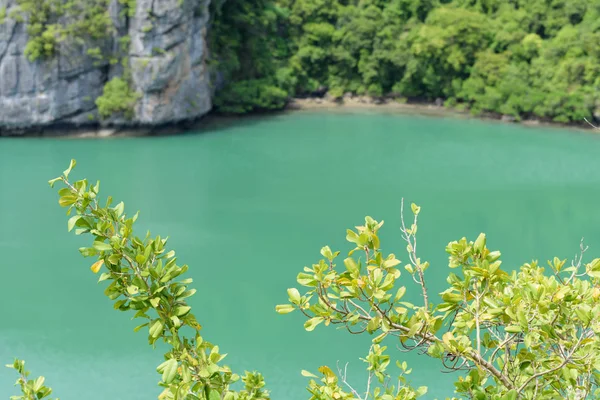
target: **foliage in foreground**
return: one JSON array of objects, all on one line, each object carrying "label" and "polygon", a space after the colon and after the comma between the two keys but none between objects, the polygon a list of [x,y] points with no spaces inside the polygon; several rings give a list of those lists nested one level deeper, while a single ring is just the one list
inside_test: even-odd
[{"label": "foliage in foreground", "polygon": [[[436,305],[429,295],[425,279],[429,263],[421,260],[417,253],[417,222],[420,208],[412,204],[414,218],[409,228],[402,217],[402,236],[407,245],[408,262],[404,268],[419,290],[420,304],[405,301],[407,289],[400,280],[400,262],[394,254],[384,254],[378,232],[383,224],[367,216],[364,225],[347,231],[346,239],[353,247],[338,268],[339,251],[333,251],[327,246],[321,249],[322,259],[299,274],[296,281],[305,289],[288,288],[289,303],[276,306],[276,311],[283,314],[297,310],[306,316],[305,329],[310,332],[320,325],[335,325],[355,334],[365,333],[375,336],[364,360],[367,370],[365,391],[347,380],[346,368],[321,366],[318,375],[302,371],[310,380],[307,388],[312,400],[413,400],[427,394],[427,387],[412,388],[405,377],[411,372],[405,362],[395,361],[400,375],[394,378],[389,368],[393,358],[386,352],[390,346],[401,346],[409,350],[418,350],[440,360],[443,368],[460,372],[455,383],[455,394],[472,399],[515,400],[519,399],[576,400],[600,397],[600,258],[583,265],[584,246],[570,266],[556,258],[548,263],[550,275],[535,262],[525,264],[517,271],[507,272],[501,268],[500,252],[487,249],[485,235],[481,234],[474,242],[464,238],[448,244],[449,267],[456,270],[448,275],[448,285]],[[186,300],[196,292],[188,287],[192,280],[180,278],[189,267],[176,265],[175,252],[166,250],[166,238],[147,236],[143,239],[134,235],[133,226],[138,216],[126,217],[123,202],[111,207],[112,197],[107,199],[103,207],[98,201],[99,183],[91,186],[85,179],[71,183],[68,176],[75,165],[74,159],[61,176],[49,182],[65,185],[58,191],[60,205],[69,209],[68,229],[94,238],[91,246],[79,249],[82,255],[98,259],[90,266],[93,273],[101,273],[98,281],[109,281],[104,293],[114,302],[114,309],[135,312],[134,317],[146,321],[133,330],[147,330],[149,345],[161,340],[170,347],[157,369],[164,389],[158,399],[266,400],[270,397],[261,374],[247,372],[243,378],[244,388],[237,391],[232,385],[241,378],[221,363],[224,357],[216,346],[205,341],[199,332],[200,327]],[[45,398],[51,394],[42,377],[30,381],[22,360],[7,367],[17,369],[22,395],[12,399],[32,400]]]},{"label": "foliage in foreground", "polygon": [[[505,400],[526,399],[548,400],[598,398],[600,378],[600,258],[582,266],[583,244],[580,256],[567,268],[564,260],[555,259],[547,264],[550,274],[535,262],[524,264],[518,271],[508,272],[501,268],[500,253],[486,248],[486,235],[482,234],[473,242],[464,238],[448,244],[449,267],[456,270],[447,276],[448,288],[441,293],[441,301],[435,305],[429,296],[424,275],[430,264],[417,256],[417,219],[420,209],[413,203],[414,222],[406,228],[403,217],[401,232],[407,244],[408,262],[404,268],[420,290],[420,305],[405,301],[406,287],[399,282],[401,263],[394,254],[383,253],[378,231],[383,224],[367,217],[364,225],[348,231],[346,238],[354,247],[338,267],[339,251],[333,252],[328,246],[321,249],[322,259],[299,274],[296,281],[307,290],[303,294],[296,288],[287,289],[290,303],[277,306],[279,314],[298,310],[306,316],[305,330],[312,331],[320,324],[340,326],[355,334],[365,332],[374,336],[370,356],[376,355],[381,361],[370,368],[368,382],[375,378],[383,387],[378,391],[387,395],[359,394],[347,384],[354,396],[344,393],[341,398],[392,399],[395,392],[384,373],[390,356],[383,357],[383,341],[412,350],[419,349],[440,361],[445,369],[463,372],[455,383],[456,393],[468,398]],[[326,378],[334,375],[329,368],[321,368]]]},{"label": "foliage in foreground", "polygon": [[[144,321],[133,331],[145,330],[148,335],[148,343],[153,346],[161,339],[170,348],[164,355],[164,361],[156,368],[161,377],[160,386],[165,387],[158,399],[170,400],[181,399],[265,400],[270,397],[264,388],[264,381],[261,374],[247,372],[242,378],[244,389],[237,391],[230,386],[241,379],[221,362],[226,356],[219,352],[219,347],[208,342],[200,335],[200,326],[186,300],[197,291],[188,287],[192,278],[180,279],[189,267],[178,265],[175,252],[166,248],[167,240],[159,236],[151,237],[149,232],[144,239],[136,236],[133,228],[139,214],[129,217],[125,214],[123,202],[111,207],[112,201],[110,196],[102,206],[98,200],[99,182],[92,186],[84,179],[71,183],[68,176],[76,163],[72,160],[70,166],[61,176],[50,181],[51,186],[59,182],[65,186],[58,190],[60,206],[68,208],[67,214],[74,214],[68,221],[68,231],[75,229],[75,234],[90,234],[93,238],[92,246],[79,249],[83,256],[97,258],[90,268],[95,273],[100,273],[99,282],[108,281],[104,294],[113,301],[115,310],[134,312],[133,318]],[[36,397],[24,397],[29,400]]]},{"label": "foliage in foreground", "polygon": [[29,379],[30,372],[25,369],[25,361],[16,359],[13,364],[7,364],[6,367],[13,369],[17,372],[19,376],[14,386],[19,386],[21,391],[22,395],[9,397],[12,400],[38,400],[43,399],[52,400],[49,397],[52,392],[51,388],[44,386],[45,378],[41,376],[35,379]]}]

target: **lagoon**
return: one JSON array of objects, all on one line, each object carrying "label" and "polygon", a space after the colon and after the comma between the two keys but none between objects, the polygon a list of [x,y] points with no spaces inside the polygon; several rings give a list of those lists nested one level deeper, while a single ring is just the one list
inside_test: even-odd
[{"label": "lagoon", "polygon": [[[320,248],[326,244],[343,253],[352,248],[345,242],[345,229],[361,224],[366,215],[385,220],[381,244],[403,261],[407,259],[398,227],[401,198],[420,204],[419,255],[432,263],[427,275],[430,294],[443,290],[448,269],[445,244],[465,236],[474,240],[481,231],[487,234],[489,248],[502,250],[505,268],[513,269],[533,259],[573,258],[583,236],[590,247],[587,259],[600,256],[600,134],[549,127],[531,127],[478,120],[377,113],[303,111],[273,116],[212,123],[201,130],[175,136],[102,139],[0,139],[0,270],[2,274],[0,357],[6,364],[16,356],[25,359],[34,376],[42,374],[60,399],[143,400],[155,398],[159,392],[155,367],[163,361],[160,349],[150,349],[144,332],[134,333],[129,314],[114,311],[89,268],[91,260],[82,258],[77,250],[90,240],[67,233],[65,211],[58,206],[56,193],[45,183],[64,169],[72,157],[79,161],[73,177],[101,181],[101,193],[124,201],[129,213],[141,210],[138,229],[170,237],[170,247],[176,250],[180,262],[188,264],[198,293],[189,300],[208,340],[219,345],[234,371],[257,370],[264,374],[274,400],[299,400],[308,398],[301,370],[317,371],[318,366],[349,362],[349,379],[359,387],[367,382],[359,357],[366,355],[370,337],[359,337],[321,326],[311,333],[304,332],[300,314],[277,315],[273,307],[286,301],[286,288],[295,286],[295,277],[303,266],[318,261]],[[441,373],[438,362],[419,355],[391,351],[413,367],[412,383],[429,386],[428,398],[452,396],[454,376]],[[12,395],[15,377],[9,369],[0,373],[0,393]],[[410,293],[419,291],[403,276]]]}]

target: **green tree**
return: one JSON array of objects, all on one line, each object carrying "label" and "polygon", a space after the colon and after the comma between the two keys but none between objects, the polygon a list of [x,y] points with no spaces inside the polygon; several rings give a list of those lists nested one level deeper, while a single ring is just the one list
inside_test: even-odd
[{"label": "green tree", "polygon": [[[412,220],[406,223],[402,201],[401,233],[406,245],[407,259],[404,269],[415,283],[420,299],[418,303],[406,301],[407,287],[401,284],[401,261],[392,253],[384,252],[379,233],[383,223],[366,216],[364,225],[347,231],[346,239],[352,246],[338,267],[341,252],[326,246],[321,249],[322,259],[297,275],[297,282],[304,290],[287,289],[289,303],[276,306],[277,313],[284,314],[297,310],[306,316],[305,329],[312,332],[318,325],[343,327],[351,333],[373,335],[372,342],[364,359],[367,372],[367,385],[364,391],[347,380],[346,366],[318,368],[319,376],[304,370],[311,400],[347,399],[368,400],[411,400],[426,395],[427,387],[412,388],[406,379],[411,370],[404,361],[394,360],[399,372],[395,377],[389,367],[393,360],[387,349],[394,345],[417,351],[440,360],[441,368],[460,372],[455,383],[455,393],[465,398],[503,400],[532,399],[546,400],[599,398],[600,391],[600,257],[584,264],[583,258],[587,248],[581,243],[580,252],[571,263],[555,258],[544,268],[534,261],[510,272],[501,268],[500,252],[488,249],[484,233],[471,242],[465,238],[448,244],[449,264],[448,287],[436,297],[427,290],[426,271],[431,267],[417,252],[417,236],[420,207],[411,204]],[[113,206],[111,196],[104,203],[99,201],[99,182],[92,186],[86,179],[70,182],[69,176],[75,164],[74,159],[62,175],[50,181],[51,186],[60,183],[59,204],[72,214],[67,223],[68,230],[93,237],[91,246],[79,249],[83,256],[96,258],[90,268],[106,286],[104,292],[114,302],[114,309],[131,312],[144,322],[133,331],[146,330],[150,346],[161,340],[169,346],[163,361],[157,368],[164,390],[158,399],[265,400],[269,398],[262,374],[246,372],[241,390],[234,387],[240,377],[221,363],[224,357],[217,346],[207,342],[200,334],[200,326],[186,300],[196,292],[188,287],[192,279],[182,277],[188,266],[178,265],[174,251],[166,248],[167,240],[149,233],[143,238],[136,236],[133,227],[139,215],[127,216],[122,202]],[[29,379],[23,361],[17,360],[10,367],[16,370],[22,395],[12,399],[33,400],[48,397],[51,393],[43,378]]]},{"label": "green tree", "polygon": [[412,95],[431,97],[450,97],[454,95],[460,82],[468,77],[468,72],[475,61],[477,53],[490,45],[492,38],[492,33],[488,19],[484,14],[457,8],[442,7],[432,11],[423,25],[413,32],[410,39],[412,43],[410,50],[411,56],[402,84],[402,91]]},{"label": "green tree", "polygon": [[[122,202],[112,206],[112,198],[108,197],[102,206],[99,200],[99,182],[92,186],[86,179],[71,182],[68,177],[76,163],[74,159],[60,177],[48,181],[52,187],[59,182],[63,187],[58,190],[60,206],[67,208],[67,213],[72,214],[67,223],[69,231],[74,230],[77,235],[87,234],[93,238],[91,246],[78,249],[84,257],[92,257],[97,260],[89,267],[94,274],[100,273],[98,282],[108,282],[104,294],[114,302],[114,309],[132,312],[134,318],[144,321],[134,331],[144,330],[148,336],[148,343],[153,346],[159,341],[166,343],[169,349],[164,355],[164,360],[156,369],[161,376],[160,386],[165,387],[158,399],[167,400],[184,399],[265,400],[269,398],[262,375],[256,372],[246,372],[241,379],[244,387],[240,390],[234,390],[231,386],[241,378],[221,362],[226,356],[220,353],[219,347],[208,342],[200,335],[201,327],[186,300],[197,291],[188,287],[192,278],[181,278],[189,266],[177,264],[174,250],[167,250],[167,238],[151,237],[149,232],[143,239],[135,235],[134,225],[139,215],[127,216]],[[25,400],[33,400],[49,394],[49,389],[39,387],[44,381],[43,377],[27,382],[22,361],[16,361],[14,367],[21,376],[19,382]]]},{"label": "green tree", "polygon": [[[339,261],[340,251],[333,251],[327,246],[321,250],[322,259],[298,274],[297,281],[305,290],[288,289],[289,304],[277,305],[277,311],[282,314],[297,310],[306,316],[305,330],[312,331],[319,325],[341,326],[353,333],[366,333],[374,336],[368,358],[369,366],[369,378],[375,377],[381,386],[363,395],[355,393],[353,398],[370,399],[403,399],[388,382],[384,373],[390,357],[383,358],[384,342],[411,350],[419,349],[440,361],[445,370],[464,371],[455,382],[456,393],[467,398],[507,400],[525,399],[548,400],[597,398],[600,394],[600,338],[600,258],[583,265],[584,246],[571,265],[556,258],[549,262],[547,270],[534,262],[524,264],[518,271],[508,272],[501,268],[500,252],[488,249],[484,233],[472,242],[464,238],[448,244],[449,264],[448,287],[436,302],[429,292],[425,278],[429,263],[421,259],[417,252],[417,220],[421,208],[412,204],[413,220],[409,227],[402,218],[401,232],[407,247],[408,262],[404,268],[415,282],[421,295],[420,304],[404,301],[407,288],[399,283],[401,261],[392,253],[385,253],[378,232],[383,224],[367,216],[364,225],[348,231],[346,238],[352,248],[343,260]],[[321,367],[325,379],[335,375],[329,368]],[[345,380],[345,374],[341,371],[330,381]],[[321,388],[327,385],[312,381],[311,385]]]},{"label": "green tree", "polygon": [[288,49],[283,38],[278,36],[278,31],[284,27],[280,24],[287,11],[265,0],[251,2],[243,0],[211,1],[211,26],[209,40],[212,56],[213,81],[217,82],[214,104],[218,111],[230,113],[242,113],[283,108],[287,102],[290,92],[295,85],[294,79],[284,68],[285,66],[281,60],[287,56]]}]

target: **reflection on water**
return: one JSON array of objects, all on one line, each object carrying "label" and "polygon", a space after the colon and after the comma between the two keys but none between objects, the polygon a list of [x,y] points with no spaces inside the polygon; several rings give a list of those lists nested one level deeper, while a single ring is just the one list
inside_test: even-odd
[{"label": "reflection on water", "polygon": [[[427,275],[431,293],[441,291],[445,284],[448,241],[486,231],[490,247],[501,249],[507,269],[531,260],[574,256],[582,236],[590,246],[590,256],[600,254],[600,214],[596,205],[599,194],[600,136],[548,128],[538,129],[474,121],[370,114],[359,115],[299,113],[249,121],[210,132],[173,137],[106,140],[0,140],[0,250],[4,301],[0,305],[4,323],[0,326],[0,358],[8,363],[15,355],[26,359],[34,374],[44,374],[61,399],[109,399],[144,400],[156,397],[159,375],[153,372],[163,353],[148,347],[144,332],[132,333],[134,323],[127,314],[115,312],[88,268],[91,261],[81,258],[76,249],[87,242],[66,232],[66,219],[46,181],[62,171],[72,156],[80,161],[75,176],[102,180],[101,191],[125,202],[130,212],[141,210],[139,229],[170,236],[181,262],[188,264],[198,292],[191,301],[208,340],[218,343],[235,370],[256,369],[263,373],[275,399],[301,400],[307,397],[300,369],[315,370],[321,365],[350,361],[349,378],[359,386],[367,381],[359,359],[368,349],[369,337],[357,337],[321,327],[311,333],[304,332],[300,315],[277,316],[273,306],[286,300],[285,292],[303,266],[318,260],[320,248],[327,243],[335,249],[350,250],[344,242],[345,229],[361,222],[365,214],[387,221],[382,234],[383,248],[406,260],[398,229],[400,197],[422,205],[419,245],[421,257],[432,261]],[[429,384],[431,398],[452,395],[452,376],[440,373],[437,361],[410,354],[397,354],[415,367],[412,378],[416,385]],[[15,379],[8,372],[0,374],[1,393],[7,393]]]}]

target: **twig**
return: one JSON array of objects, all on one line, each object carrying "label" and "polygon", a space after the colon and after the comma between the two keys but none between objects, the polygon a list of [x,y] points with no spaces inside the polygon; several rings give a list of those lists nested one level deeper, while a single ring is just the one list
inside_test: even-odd
[{"label": "twig", "polygon": [[340,361],[336,362],[337,369],[342,381],[352,392],[359,400],[363,400],[362,399],[357,391],[348,383],[346,379],[347,375],[347,369],[348,363],[346,363],[344,369],[343,374],[341,369],[339,366],[339,362]]},{"label": "twig", "polygon": [[576,254],[571,264],[574,269],[570,277],[569,278],[566,282],[566,284],[569,284],[574,278],[578,276],[577,273],[579,269],[581,266],[582,260],[585,253],[588,249],[588,246],[584,246],[584,238],[582,238],[580,242],[580,251],[579,258]]},{"label": "twig", "polygon": [[475,319],[476,327],[477,349],[477,353],[481,354],[481,340],[480,319],[479,313],[480,311],[480,296],[478,288],[478,286],[474,284],[476,293],[475,299],[476,301]]},{"label": "twig", "polygon": [[365,394],[365,398],[363,399],[367,400],[369,396],[371,383],[372,378],[373,374],[370,370],[369,373],[368,379],[367,383],[367,386]]},{"label": "twig", "polygon": [[[409,252],[409,257],[412,263],[417,270],[419,276],[419,280],[417,283],[421,286],[424,304],[425,311],[428,312],[429,308],[427,289],[425,284],[424,275],[423,271],[416,252],[417,246],[416,233],[409,234],[406,228],[404,217],[404,200],[402,197],[401,202],[401,223],[402,225],[401,230],[403,234],[403,238],[408,244],[410,249]],[[416,227],[417,225],[418,216],[415,213],[414,218],[413,226]],[[410,239],[412,235],[413,240]]]},{"label": "twig", "polygon": [[[581,343],[585,335],[586,334],[582,333],[579,338],[577,342],[569,353],[565,358],[561,364],[556,367],[537,373],[533,375],[528,379],[516,390],[519,395],[527,386],[530,382],[544,375],[552,373],[564,367],[571,359],[571,358],[577,350]],[[584,328],[587,329],[588,327]]]}]

